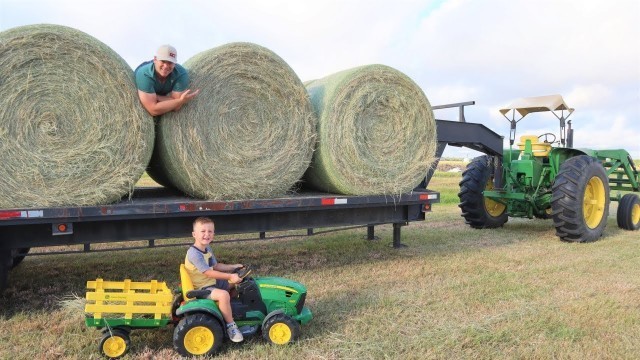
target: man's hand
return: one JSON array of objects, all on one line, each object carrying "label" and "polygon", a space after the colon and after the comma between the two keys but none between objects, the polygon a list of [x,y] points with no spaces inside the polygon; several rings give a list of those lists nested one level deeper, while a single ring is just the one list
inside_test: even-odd
[{"label": "man's hand", "polygon": [[154,93],[145,93],[139,90],[138,91],[139,98],[144,108],[148,111],[150,115],[155,116],[161,115],[171,111],[179,110],[181,107],[192,99],[198,94],[200,90],[193,91],[189,90],[178,93],[172,92],[170,96],[160,96]]},{"label": "man's hand", "polygon": [[183,105],[190,101],[192,99],[199,94],[200,90],[199,89],[192,92],[190,89],[187,89],[187,90],[181,93],[179,98],[181,103],[181,105]]}]

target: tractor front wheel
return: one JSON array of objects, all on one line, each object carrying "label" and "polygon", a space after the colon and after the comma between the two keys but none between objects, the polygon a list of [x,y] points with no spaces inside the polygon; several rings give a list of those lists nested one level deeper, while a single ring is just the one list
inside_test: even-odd
[{"label": "tractor front wheel", "polygon": [[598,240],[602,235],[606,226],[610,200],[609,194],[610,190],[606,173],[603,167],[595,158],[585,155],[581,155],[566,160],[560,167],[552,188],[552,213],[554,225],[556,229],[556,235],[565,241],[576,242],[589,242]]},{"label": "tractor front wheel", "polygon": [[461,208],[465,222],[474,228],[497,228],[502,226],[507,222],[508,218],[505,205],[501,203],[485,197],[484,198],[483,191],[493,189],[493,157],[485,156],[476,157],[468,164],[466,169],[462,175],[462,179],[459,184],[461,189],[458,194],[460,201],[459,207]]},{"label": "tractor front wheel", "polygon": [[294,341],[300,336],[300,326],[298,322],[289,316],[282,314],[278,314],[268,319],[262,326],[262,333],[265,340],[278,345],[284,345]]},{"label": "tractor front wheel", "polygon": [[625,194],[620,200],[618,205],[617,216],[617,222],[619,227],[626,230],[636,230],[640,229],[640,197],[634,194]]},{"label": "tractor front wheel", "polygon": [[185,357],[203,355],[212,355],[218,352],[222,344],[224,336],[222,326],[216,318],[201,313],[191,315],[187,315],[179,322],[174,331],[173,342],[175,350],[181,355]]}]

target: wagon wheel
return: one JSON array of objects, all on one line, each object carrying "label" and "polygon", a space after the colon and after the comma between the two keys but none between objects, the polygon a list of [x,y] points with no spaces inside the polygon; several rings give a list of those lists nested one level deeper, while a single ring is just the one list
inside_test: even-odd
[{"label": "wagon wheel", "polygon": [[130,346],[130,340],[129,333],[122,329],[118,328],[108,329],[109,330],[104,331],[102,338],[99,345],[99,349],[102,354],[107,357],[111,359],[116,359],[120,358],[126,354],[129,350]]}]

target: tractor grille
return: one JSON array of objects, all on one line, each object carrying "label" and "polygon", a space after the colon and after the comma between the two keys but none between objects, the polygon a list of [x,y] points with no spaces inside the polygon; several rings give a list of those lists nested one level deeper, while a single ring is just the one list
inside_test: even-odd
[{"label": "tractor grille", "polygon": [[304,305],[306,297],[306,292],[302,294],[301,294],[300,298],[297,304],[296,303],[296,308],[299,315],[302,312]]}]

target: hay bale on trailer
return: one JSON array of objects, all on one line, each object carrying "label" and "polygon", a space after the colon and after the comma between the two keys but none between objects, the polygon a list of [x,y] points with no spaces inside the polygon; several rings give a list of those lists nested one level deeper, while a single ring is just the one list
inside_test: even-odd
[{"label": "hay bale on trailer", "polygon": [[324,191],[350,195],[398,194],[412,190],[419,184],[434,161],[437,142],[435,121],[429,101],[417,84],[398,70],[382,65],[368,65],[343,71],[305,84],[315,111],[319,117],[317,146],[312,162],[304,178],[309,187]]},{"label": "hay bale on trailer", "polygon": [[157,127],[156,149],[152,164],[156,171],[162,171],[161,178],[185,193],[198,198],[216,199],[269,198],[282,195],[300,180],[310,161],[315,140],[315,118],[304,86],[292,69],[278,55],[263,47],[248,43],[231,43],[197,54],[183,64],[189,71],[192,89],[200,89],[200,94],[182,109],[162,116]]},{"label": "hay bale on trailer", "polygon": [[144,172],[153,148],[153,120],[139,103],[131,69],[123,59],[106,45],[89,35],[71,28],[55,25],[29,25],[0,32],[0,163],[0,208],[93,205],[113,202],[132,192],[136,182]]}]

